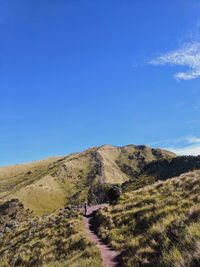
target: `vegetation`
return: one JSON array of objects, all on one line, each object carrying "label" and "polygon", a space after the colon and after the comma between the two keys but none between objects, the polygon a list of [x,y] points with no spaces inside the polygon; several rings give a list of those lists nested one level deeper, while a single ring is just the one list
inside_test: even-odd
[{"label": "vegetation", "polygon": [[97,214],[97,219],[99,226],[98,231],[101,237],[115,249],[121,251],[121,266],[132,267],[144,266],[175,267],[196,267],[200,266],[200,209],[199,201],[200,189],[200,171],[196,170],[165,181],[159,181],[154,184],[135,191],[129,192],[122,195],[118,204],[101,211]]},{"label": "vegetation", "polygon": [[115,185],[111,185],[107,188],[106,193],[109,203],[112,204],[117,203],[118,199],[119,199],[122,192],[121,190],[121,186],[117,184]]},{"label": "vegetation", "polygon": [[66,208],[61,210],[56,214],[30,219],[26,222],[24,222],[14,229],[4,229],[3,235],[0,242],[0,266],[4,267],[13,266],[48,266],[48,267],[52,266],[89,267],[102,267],[100,256],[97,248],[89,241],[83,228],[82,219],[79,210],[72,209],[69,207],[64,207]]},{"label": "vegetation", "polygon": [[164,158],[157,160],[152,161],[146,165],[140,173],[135,177],[126,182],[122,185],[123,191],[126,191],[124,192],[135,190],[154,183],[159,180],[165,180],[179,175],[187,172],[200,169],[200,156],[180,156],[178,157],[168,158]]},{"label": "vegetation", "polygon": [[28,220],[28,219],[32,218],[32,212],[31,214],[30,210],[24,209],[24,205],[21,203],[16,199],[10,199],[12,200],[0,204],[0,234],[2,234],[6,228],[11,230],[17,227],[21,223]]},{"label": "vegetation", "polygon": [[122,192],[121,185],[119,184],[111,184],[105,183],[107,184],[103,184],[97,183],[99,184],[92,185],[90,188],[88,195],[88,201],[91,206],[91,204],[106,203],[115,203],[119,198]]},{"label": "vegetation", "polygon": [[35,215],[42,215],[46,212],[50,213],[60,209],[66,204],[74,203],[78,205],[88,199],[92,203],[101,203],[104,199],[105,194],[104,187],[105,184],[121,184],[138,174],[148,163],[154,160],[162,158],[170,158],[175,157],[173,153],[164,150],[154,149],[144,146],[137,146],[131,145],[123,147],[118,147],[106,145],[101,147],[95,147],[87,150],[81,153],[72,154],[65,157],[50,158],[46,160],[26,164],[0,168],[0,201],[5,201],[14,198],[19,199],[25,206],[33,211]]},{"label": "vegetation", "polygon": [[111,205],[96,213],[93,221],[101,238],[116,250],[121,252],[121,261],[120,266],[133,267],[200,267],[200,259],[200,157],[177,157],[172,153],[164,150],[154,149],[144,146],[133,146],[117,147],[107,145],[100,147],[94,147],[83,152],[26,164],[0,168],[0,267],[17,266],[40,266],[53,267],[57,266],[84,267],[102,267],[101,259],[97,248],[88,238],[83,225],[82,216],[78,207],[86,200],[91,204],[109,202]]}]

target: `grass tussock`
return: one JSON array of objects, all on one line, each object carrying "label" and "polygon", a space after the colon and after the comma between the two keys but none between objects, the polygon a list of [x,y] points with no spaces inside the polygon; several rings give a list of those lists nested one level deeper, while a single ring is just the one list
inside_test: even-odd
[{"label": "grass tussock", "polygon": [[83,227],[82,218],[79,211],[72,210],[67,207],[55,215],[44,216],[31,219],[27,222],[23,223],[17,228],[11,231],[5,231],[0,241],[0,267],[17,266],[25,266],[29,267],[34,266],[44,266],[49,267],[58,266],[63,267],[61,266],[79,267],[77,266],[87,267],[91,266],[96,267],[102,267],[101,261],[98,249],[90,241],[87,237]]},{"label": "grass tussock", "polygon": [[200,266],[200,205],[199,201],[200,187],[200,171],[193,171],[193,172],[185,174],[167,181],[160,181],[152,185],[136,191],[125,193],[121,198],[117,205],[98,212],[97,218],[100,225],[99,229],[99,233],[103,239],[107,242],[114,248],[121,251],[121,266],[132,267],[146,266],[173,267],[196,267]]}]

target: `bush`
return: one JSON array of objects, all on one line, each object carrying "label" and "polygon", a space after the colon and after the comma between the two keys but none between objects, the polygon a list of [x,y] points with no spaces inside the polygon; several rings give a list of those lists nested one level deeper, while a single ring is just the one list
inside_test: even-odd
[{"label": "bush", "polygon": [[98,183],[98,184],[92,186],[89,191],[88,198],[88,202],[92,204],[108,203],[106,202],[108,202],[112,204],[116,203],[122,193],[121,186],[117,184],[102,184]]},{"label": "bush", "polygon": [[109,185],[106,191],[106,193],[108,200],[111,204],[115,204],[118,200],[119,199],[122,192],[121,187],[121,186],[116,184],[114,185]]}]

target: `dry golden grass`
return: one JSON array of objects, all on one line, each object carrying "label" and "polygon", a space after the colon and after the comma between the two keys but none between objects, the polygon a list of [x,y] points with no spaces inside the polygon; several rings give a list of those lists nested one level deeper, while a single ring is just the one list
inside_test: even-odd
[{"label": "dry golden grass", "polygon": [[22,223],[19,227],[11,231],[5,232],[3,237],[0,241],[0,267],[17,266],[25,266],[29,267],[34,266],[44,266],[48,267],[59,266],[65,266],[76,267],[80,266],[85,267],[102,267],[100,255],[98,250],[93,243],[90,242],[83,227],[82,218],[79,212],[74,209],[65,208],[54,215],[45,216],[41,218],[30,219],[29,222]]},{"label": "dry golden grass", "polygon": [[187,267],[191,266],[196,267],[200,266],[200,204],[199,200],[200,190],[200,171],[194,171],[166,181],[160,181],[152,185],[136,191],[125,193],[121,198],[117,205],[106,209],[98,214],[97,218],[100,224],[99,233],[106,242],[116,249],[122,251],[122,261],[121,266],[132,267],[146,266],[173,267]]},{"label": "dry golden grass", "polygon": [[158,150],[155,155],[155,150],[145,146],[141,147],[131,145],[124,147],[118,147],[106,145],[105,146],[92,148],[80,153],[72,154],[65,157],[50,158],[46,160],[19,165],[0,168],[0,201],[4,201],[17,197],[26,207],[32,209],[36,215],[41,215],[46,212],[52,212],[57,209],[62,208],[64,204],[70,203],[79,204],[85,201],[88,197],[89,190],[92,186],[104,183],[115,184],[120,184],[127,180],[133,175],[139,171],[143,165],[160,157],[172,157],[175,155],[170,152]]}]

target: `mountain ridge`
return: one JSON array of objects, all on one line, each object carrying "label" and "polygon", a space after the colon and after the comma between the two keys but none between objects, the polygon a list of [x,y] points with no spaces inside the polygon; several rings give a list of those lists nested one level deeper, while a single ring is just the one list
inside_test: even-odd
[{"label": "mountain ridge", "polygon": [[90,148],[82,152],[76,153],[61,157],[51,158],[33,163],[0,169],[0,237],[0,258],[3,266],[67,266],[74,267],[81,266],[85,267],[89,266],[100,267],[104,266],[97,246],[89,239],[84,223],[82,210],[83,202],[88,201],[92,208],[99,206],[106,207],[92,215],[93,224],[102,242],[104,242],[115,251],[119,252],[118,258],[120,265],[125,267],[152,266],[165,267],[174,266],[189,266],[198,267],[200,263],[199,250],[200,230],[200,209],[199,205],[200,175],[200,157],[184,156],[176,156],[173,152],[141,145],[129,145],[120,147],[108,145]]},{"label": "mountain ridge", "polygon": [[[84,202],[88,197],[89,191],[91,187],[98,186],[104,184],[122,184],[133,176],[140,172],[143,167],[150,162],[162,158],[170,158],[175,156],[175,154],[166,150],[156,149],[141,145],[129,145],[120,147],[109,145],[102,145],[102,146],[90,148],[82,152],[72,153],[66,156],[55,158],[52,157],[45,160],[28,163],[4,168],[0,167],[0,201],[9,200],[12,198],[17,198],[28,208],[40,215],[44,212],[51,212],[60,208],[72,201],[76,204]],[[97,201],[100,201],[97,196]]]}]

